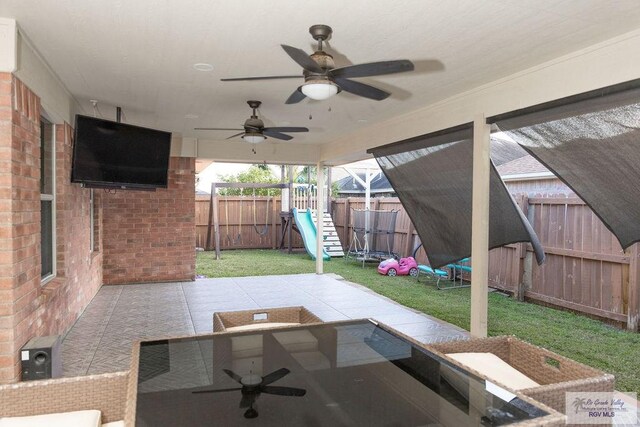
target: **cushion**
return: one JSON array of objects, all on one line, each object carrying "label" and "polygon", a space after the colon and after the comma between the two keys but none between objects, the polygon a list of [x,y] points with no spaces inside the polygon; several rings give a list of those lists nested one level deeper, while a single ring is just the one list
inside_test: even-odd
[{"label": "cushion", "polygon": [[287,326],[297,325],[300,323],[287,323],[283,322],[279,323],[275,322],[266,322],[264,323],[256,323],[238,326],[226,328],[225,329],[226,332],[239,331],[253,330],[274,328],[278,327]]},{"label": "cushion", "polygon": [[79,411],[20,417],[6,417],[0,419],[0,427],[67,427],[71,426],[78,427],[101,427],[101,412],[98,410],[84,410]]},{"label": "cushion", "polygon": [[102,427],[125,427],[124,419],[120,421],[113,422],[102,424]]},{"label": "cushion", "polygon": [[539,384],[524,374],[513,367],[497,356],[491,353],[448,353],[447,356],[472,369],[480,373],[488,378],[513,390],[520,390],[539,386]]},{"label": "cushion", "polygon": [[305,352],[316,351],[318,348],[318,340],[312,333],[304,329],[302,330],[276,332],[272,334],[280,344],[289,352]]}]

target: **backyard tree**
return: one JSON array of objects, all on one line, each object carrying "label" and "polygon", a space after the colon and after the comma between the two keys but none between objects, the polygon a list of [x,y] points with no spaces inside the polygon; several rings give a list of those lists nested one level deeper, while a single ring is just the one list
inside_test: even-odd
[{"label": "backyard tree", "polygon": [[[259,164],[255,164],[250,166],[247,170],[234,175],[227,175],[221,178],[222,182],[233,183],[231,182],[246,183],[263,183],[278,184],[280,180],[267,165]],[[226,196],[251,196],[255,194],[257,196],[280,196],[281,189],[262,189],[240,188],[220,188],[218,194]]]}]

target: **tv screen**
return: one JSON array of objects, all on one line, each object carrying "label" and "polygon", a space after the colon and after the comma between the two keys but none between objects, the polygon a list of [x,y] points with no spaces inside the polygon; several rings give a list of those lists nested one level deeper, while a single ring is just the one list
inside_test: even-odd
[{"label": "tv screen", "polygon": [[76,119],[71,182],[83,184],[88,187],[122,188],[141,189],[166,188],[170,153],[171,133],[81,115],[77,115]]}]

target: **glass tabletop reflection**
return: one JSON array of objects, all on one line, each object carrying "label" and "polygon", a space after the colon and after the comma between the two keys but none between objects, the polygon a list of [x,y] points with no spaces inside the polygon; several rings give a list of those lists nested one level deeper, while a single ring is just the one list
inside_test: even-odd
[{"label": "glass tabletop reflection", "polygon": [[487,381],[463,370],[385,327],[369,320],[356,320],[236,333],[230,333],[143,342],[140,347],[136,421],[137,426],[272,425],[347,426],[506,425],[545,416],[546,412]]}]

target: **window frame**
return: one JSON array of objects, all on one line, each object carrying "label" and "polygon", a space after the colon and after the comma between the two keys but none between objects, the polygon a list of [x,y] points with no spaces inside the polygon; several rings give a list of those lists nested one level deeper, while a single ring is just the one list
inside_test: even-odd
[{"label": "window frame", "polygon": [[[51,203],[51,247],[52,261],[51,272],[45,275],[41,272],[41,286],[45,285],[57,276],[57,255],[56,204],[56,126],[52,121],[47,119],[45,116],[41,116],[40,152],[42,156],[43,149],[41,145],[45,143],[45,136],[42,131],[46,125],[51,126],[51,189],[51,193],[44,193],[40,192],[40,212],[42,216],[42,202],[46,201]],[[42,183],[43,175],[42,166],[44,163],[41,159],[40,176],[40,180]],[[41,228],[40,233],[41,240],[45,237]],[[41,252],[41,268],[42,266],[42,250]]]}]

